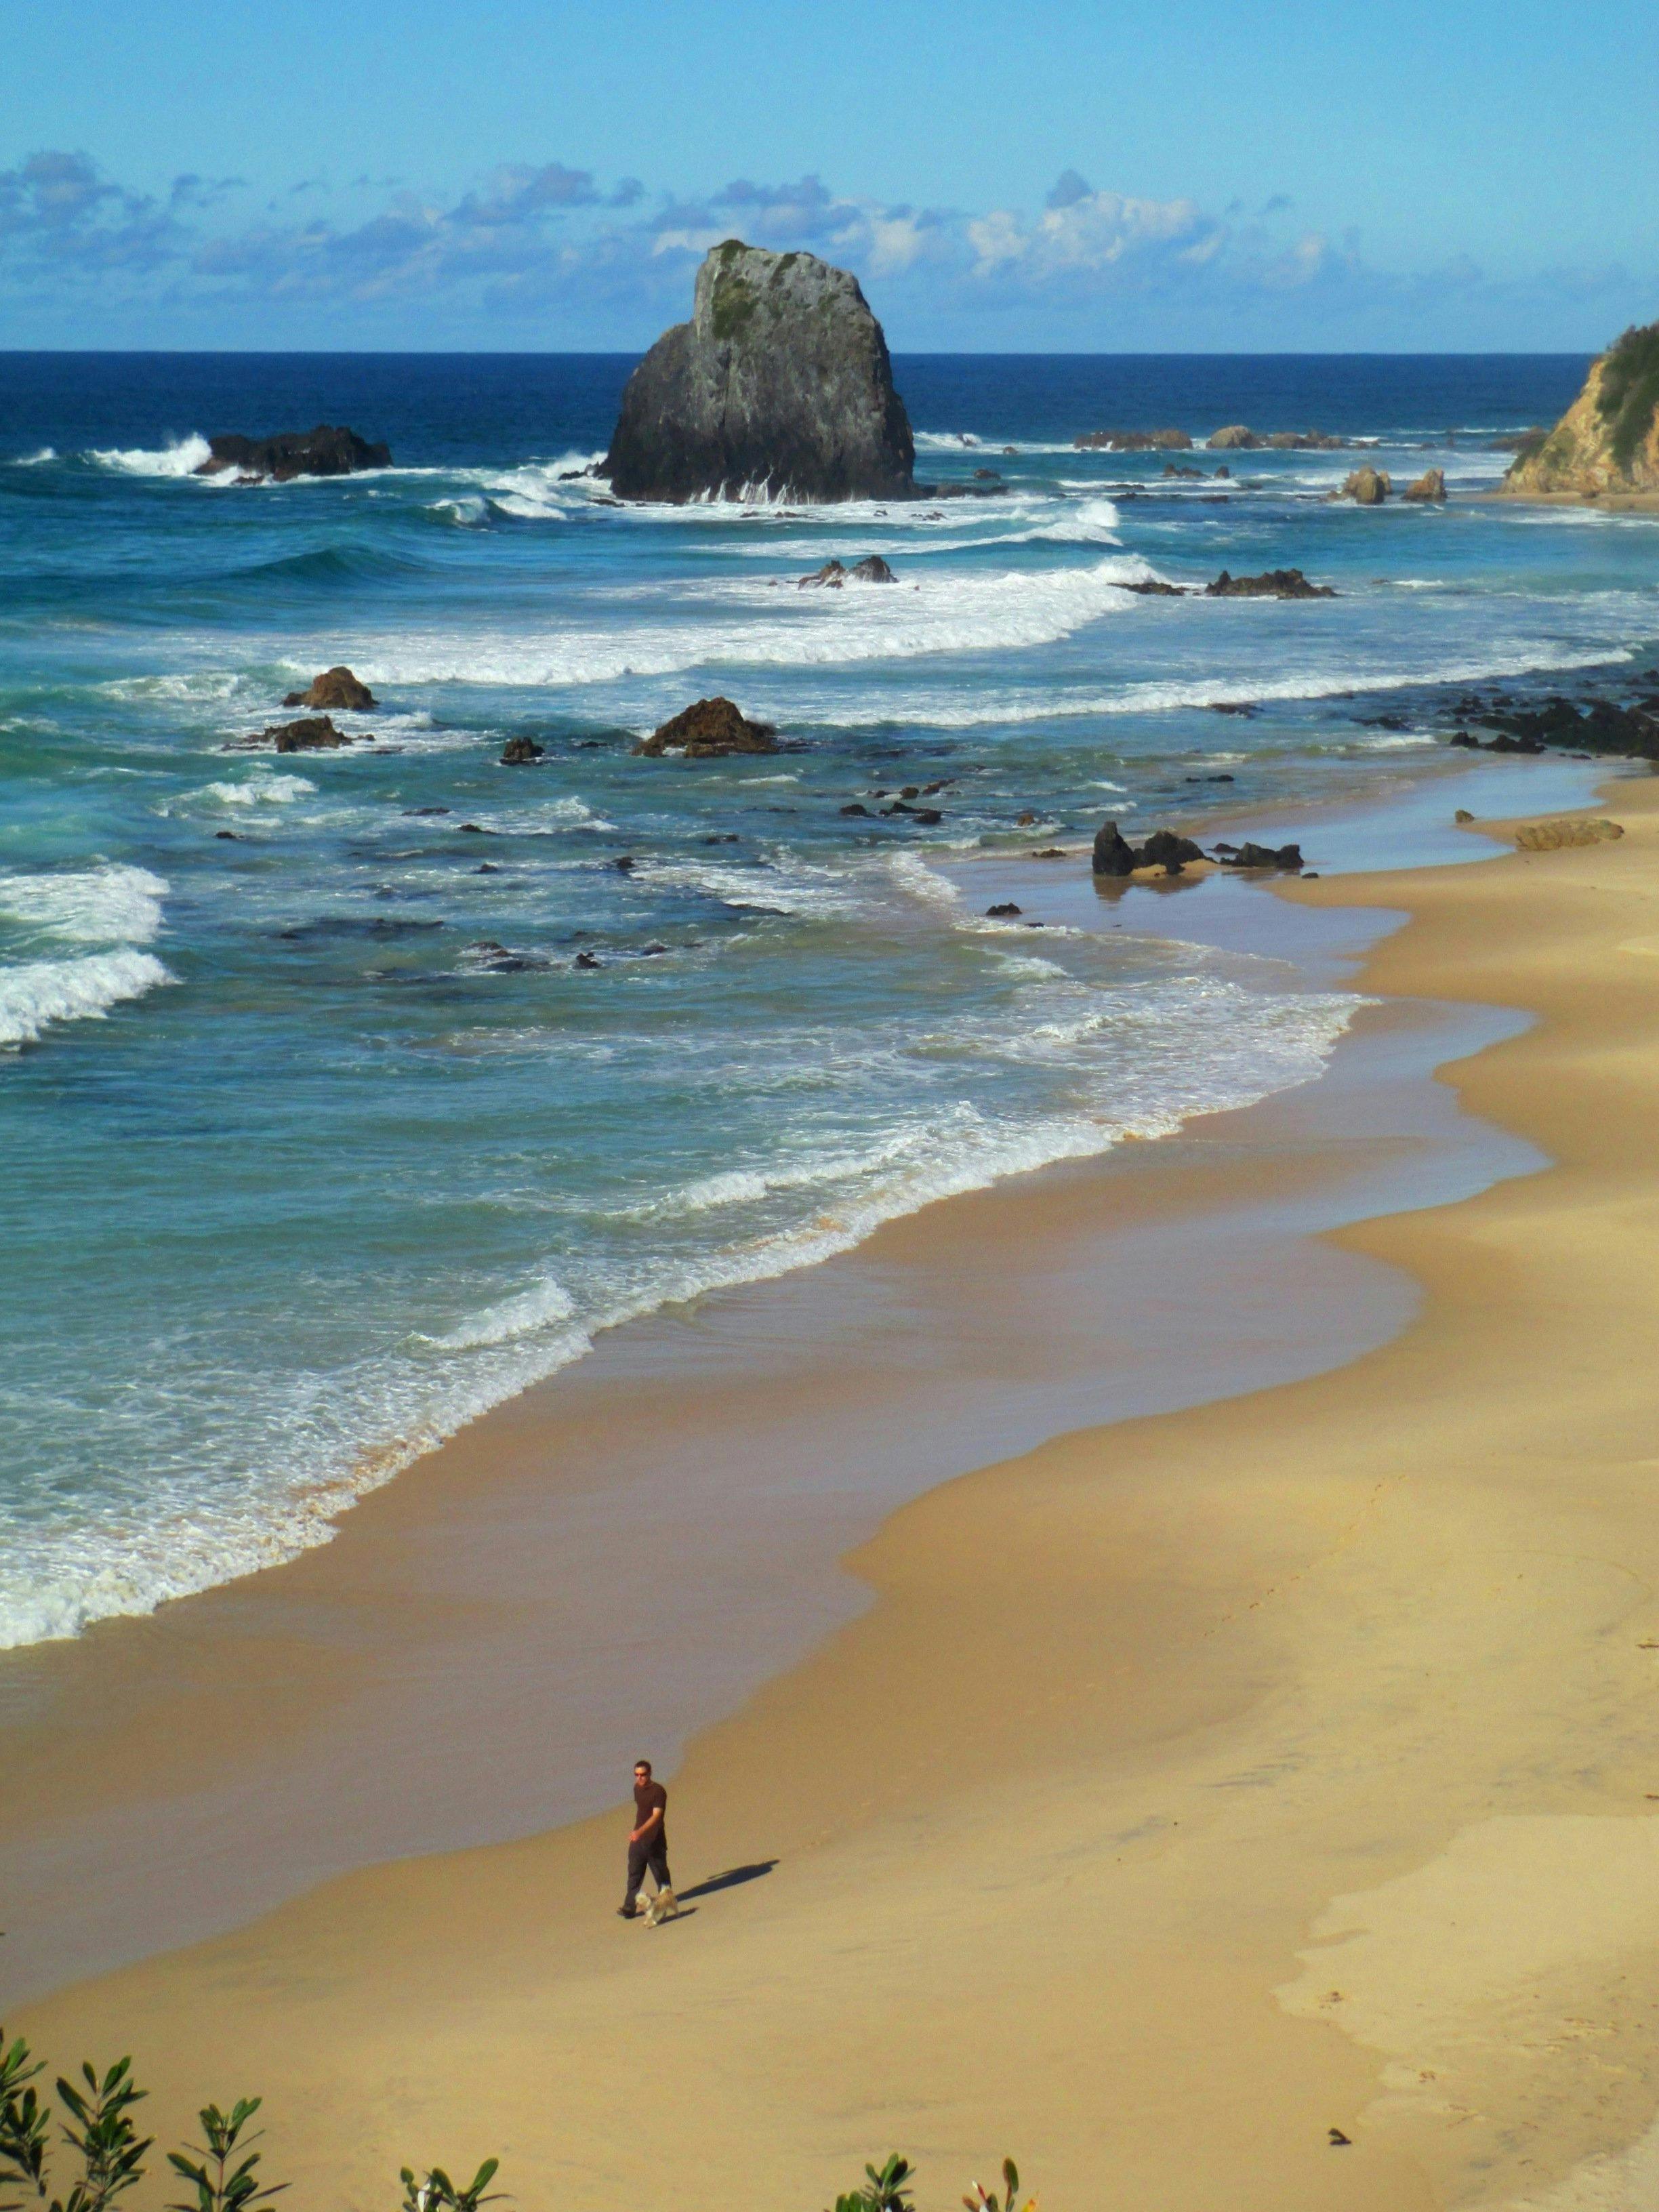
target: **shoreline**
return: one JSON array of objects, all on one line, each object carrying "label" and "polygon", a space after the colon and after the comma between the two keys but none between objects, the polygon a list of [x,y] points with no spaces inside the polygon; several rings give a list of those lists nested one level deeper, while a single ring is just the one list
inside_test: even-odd
[{"label": "shoreline", "polygon": [[271,2161],[307,2203],[368,2200],[403,2158],[503,2155],[507,2185],[550,2201],[632,2203],[666,2170],[688,2205],[810,2202],[893,2146],[920,2157],[929,2202],[1011,2148],[1052,2202],[1088,2203],[1101,2191],[1175,2208],[1622,2203],[1620,2157],[1659,2109],[1650,1900],[1652,1662],[1650,1156],[1659,786],[1628,782],[1616,801],[1630,834],[1618,844],[1285,890],[1313,907],[1405,905],[1412,920],[1370,952],[1363,981],[1389,996],[1526,1007],[1536,1023],[1448,1071],[1464,1108],[1547,1150],[1553,1165],[1449,1205],[1327,1232],[1321,1243],[1407,1273],[1422,1295],[1409,1326],[1338,1369],[1213,1403],[1074,1431],[916,1498],[854,1556],[874,1605],[694,1744],[672,1787],[682,1887],[728,1868],[756,1878],[706,1892],[688,1923],[647,1938],[609,1919],[620,1825],[613,1814],[515,1844],[380,1866],[333,1881],[246,1929],[31,2005],[19,2022],[57,2061],[132,2047],[168,2128],[205,2095],[265,2094]]},{"label": "shoreline", "polygon": [[[1158,1138],[1010,1178],[895,1218],[839,1257],[629,1323],[581,1360],[498,1407],[351,1506],[325,1547],[143,1615],[0,1656],[0,1743],[17,1785],[0,1811],[0,1883],[10,1901],[7,1984],[24,1995],[228,1928],[354,1865],[536,1832],[606,1802],[615,1736],[645,1731],[663,1753],[727,1711],[861,1607],[841,1556],[917,1492],[1067,1428],[1230,1395],[1347,1359],[1403,1322],[1406,1286],[1331,1263],[1310,1240],[1335,1223],[1523,1168],[1498,1133],[1459,1127],[1430,1073],[1446,1056],[1476,1048],[1490,1013],[1454,1030],[1434,1010],[1364,1009],[1318,1080]],[[1100,928],[1136,911],[1223,951],[1296,958],[1316,988],[1335,988],[1392,921],[1385,912],[1296,915],[1234,878],[1101,892],[1086,878],[994,855],[958,871],[989,898],[1012,890],[1051,921]],[[1444,775],[1418,782],[1393,808],[1322,818],[1322,833],[1350,866],[1385,820],[1425,853],[1469,852]],[[627,1580],[629,1553],[671,1594],[643,1648],[674,1659],[672,1690],[628,1689],[631,1641],[605,1613]],[[204,1747],[231,1729],[268,1805],[259,1844],[226,1853],[216,1829],[232,1798]],[[1458,797],[1582,789],[1583,773],[1551,765],[1458,764]],[[1146,1282],[1172,1342],[1148,1334]],[[995,1289],[972,1283],[994,1253]]]}]

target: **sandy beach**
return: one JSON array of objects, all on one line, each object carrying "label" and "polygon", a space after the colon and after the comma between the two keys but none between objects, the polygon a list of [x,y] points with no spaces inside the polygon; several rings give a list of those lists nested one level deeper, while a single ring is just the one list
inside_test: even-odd
[{"label": "sandy beach", "polygon": [[[818,2205],[890,2148],[918,2160],[923,2207],[945,2203],[1011,2150],[1048,2207],[1620,2205],[1639,2201],[1659,2092],[1648,2022],[1659,1996],[1659,1768],[1649,1741],[1659,1619],[1651,1516],[1655,1055],[1650,1006],[1659,979],[1659,790],[1621,783],[1617,844],[1286,887],[1291,902],[1409,912],[1360,978],[1380,997],[1523,1009],[1535,1024],[1449,1071],[1462,1105],[1553,1164],[1458,1202],[1336,1231],[1333,1254],[1416,1291],[1414,1318],[1334,1370],[1211,1403],[1073,1431],[928,1492],[892,1515],[848,1563],[872,1601],[691,1745],[669,1781],[676,1876],[696,1911],[652,1933],[613,1919],[623,1819],[616,1810],[524,1841],[404,1859],[343,1874],[243,1927],[66,1989],[10,2019],[59,2064],[131,2049],[169,2139],[206,2097],[265,2096],[270,2164],[306,2208],[383,2203],[404,2160],[503,2158],[503,2182],[523,2204]],[[234,1685],[198,1686],[221,1729],[203,1776],[221,1786],[237,1759]],[[227,1854],[260,1831],[260,1801],[224,1787],[214,1807]]]}]

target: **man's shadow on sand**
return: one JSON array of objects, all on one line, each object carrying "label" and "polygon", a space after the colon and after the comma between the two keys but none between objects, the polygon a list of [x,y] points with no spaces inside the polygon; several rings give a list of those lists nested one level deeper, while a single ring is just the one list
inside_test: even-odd
[{"label": "man's shadow on sand", "polygon": [[[778,1862],[775,1859],[738,1866],[704,1880],[690,1888],[676,1893],[682,1910],[679,1917],[695,1917],[696,1908],[685,1910],[692,1899],[708,1897],[762,1878],[773,1871]],[[671,1921],[662,1924],[668,1927],[675,1923]]]}]

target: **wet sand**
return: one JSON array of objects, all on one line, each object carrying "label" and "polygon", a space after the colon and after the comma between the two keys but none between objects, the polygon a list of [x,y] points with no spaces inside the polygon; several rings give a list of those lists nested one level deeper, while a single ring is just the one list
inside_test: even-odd
[{"label": "wet sand", "polygon": [[[1659,987],[1659,817],[1651,785],[1624,784],[1613,807],[1632,833],[1616,846],[1297,888],[1285,894],[1325,910],[1382,902],[1413,919],[1370,955],[1365,987],[1394,999],[1511,1005],[1540,1023],[1455,1072],[1464,1103],[1556,1164],[1545,1171],[1324,1237],[1313,1249],[1346,1270],[1331,1304],[1351,1316],[1362,1278],[1389,1299],[1372,1316],[1377,1334],[1339,1370],[1107,1428],[1076,1428],[1101,1334],[1077,1324],[1101,1276],[1066,1264],[1105,1170],[1037,1178],[896,1224],[849,1260],[928,1247],[964,1302],[952,1310],[959,1355],[932,1379],[972,1425],[982,1383],[1000,1400],[1009,1312],[1029,1307],[1012,1364],[1075,1431],[929,1492],[887,1520],[848,1564],[874,1601],[732,1717],[703,1730],[672,1778],[672,1835],[684,1889],[729,1871],[680,1924],[648,1934],[611,1919],[620,1838],[615,1814],[520,1843],[421,1858],[346,1875],[251,1925],[31,2007],[21,2021],[62,2061],[133,2047],[166,2130],[205,2096],[264,2091],[274,2161],[298,2184],[292,2202],[372,2201],[405,2157],[457,2163],[500,2150],[520,2200],[812,2203],[852,2181],[866,2157],[899,2146],[922,2160],[925,2203],[947,2202],[1006,2148],[1050,2203],[1388,2206],[1537,2201],[1584,2160],[1621,2154],[1659,2106],[1647,2020],[1659,1996],[1649,1923],[1654,1663],[1652,1014]],[[1306,1127],[1220,1163],[1271,1213],[1327,1178]],[[337,1544],[282,1575],[342,1559],[417,1510],[435,1461],[350,1516]],[[1166,1261],[1181,1207],[1147,1187],[1106,1209]],[[1324,1135],[1346,1170],[1381,1175],[1388,1150],[1358,1102]],[[1626,2203],[1613,2169],[1583,2166],[1560,2202]],[[260,1801],[219,1813],[226,1856],[257,1847]],[[341,1696],[325,1666],[268,1725]],[[1268,1276],[1265,1335],[1308,1289]],[[387,1574],[387,1612],[408,1612],[407,1555]],[[507,1601],[485,1579],[472,1594],[471,1628]],[[1252,1110],[1293,1118],[1327,1084]],[[377,1764],[355,1777],[372,1802],[385,1786]],[[195,1686],[236,1711],[234,1683]]]}]

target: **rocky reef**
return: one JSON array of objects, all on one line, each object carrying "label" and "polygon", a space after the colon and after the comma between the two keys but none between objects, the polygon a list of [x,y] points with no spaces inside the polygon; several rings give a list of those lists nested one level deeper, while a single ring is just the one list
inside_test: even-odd
[{"label": "rocky reef", "polygon": [[750,495],[762,486],[777,495],[817,502],[908,497],[914,494],[914,441],[903,404],[895,389],[885,338],[854,276],[804,252],[775,253],[732,240],[712,250],[697,272],[692,318],[659,337],[628,381],[608,454],[600,469],[619,498],[675,501]]},{"label": "rocky reef", "polygon": [[1591,366],[1583,390],[1568,411],[1540,442],[1521,452],[1499,489],[1510,495],[1566,494],[1589,498],[1620,493],[1659,493],[1659,324],[1631,328]]},{"label": "rocky reef", "polygon": [[268,726],[260,732],[227,742],[221,750],[245,750],[268,747],[278,753],[332,750],[361,742],[371,744],[376,742],[372,733],[363,732],[356,736],[339,730],[327,714],[299,719],[286,724]]},{"label": "rocky reef", "polygon": [[1101,450],[1121,452],[1190,450],[1194,441],[1185,430],[1170,428],[1148,431],[1100,430],[1084,434],[1073,439],[1073,448],[1079,451]]},{"label": "rocky reef", "polygon": [[747,719],[730,699],[719,696],[694,702],[633,747],[635,754],[656,758],[675,751],[688,760],[743,753],[766,753],[776,750],[774,726]]},{"label": "rocky reef", "polygon": [[281,433],[261,440],[229,433],[210,439],[210,458],[198,465],[195,474],[213,475],[235,471],[239,482],[287,482],[303,476],[331,477],[392,465],[389,447],[365,441],[349,428],[319,424],[307,433]]},{"label": "rocky reef", "polygon": [[1245,424],[1231,424],[1216,430],[1206,441],[1208,449],[1219,450],[1326,451],[1340,449],[1346,442],[1342,438],[1313,429],[1304,432],[1278,432],[1260,435]]}]

